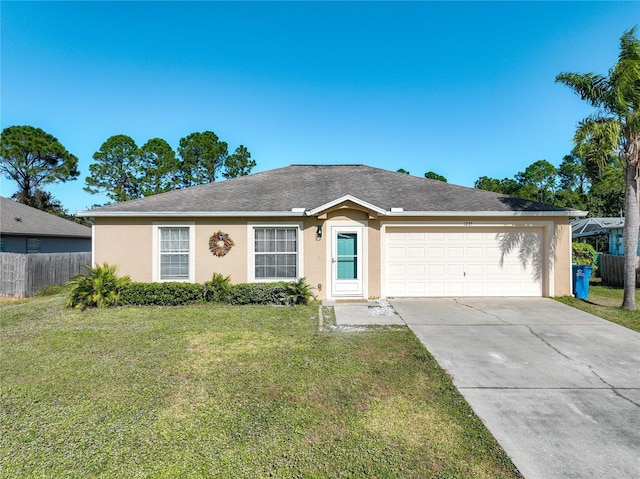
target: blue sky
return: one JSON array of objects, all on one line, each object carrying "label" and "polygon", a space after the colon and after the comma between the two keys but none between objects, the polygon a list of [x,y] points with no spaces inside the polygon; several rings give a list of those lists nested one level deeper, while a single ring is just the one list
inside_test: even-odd
[{"label": "blue sky", "polygon": [[[314,164],[361,163],[392,170],[403,168],[418,177],[431,170],[445,176],[450,182],[471,187],[480,176],[511,177],[535,161],[544,158],[557,166],[570,149],[576,123],[591,111],[585,103],[553,79],[562,71],[606,73],[617,59],[619,38],[624,31],[640,23],[638,2],[288,2],[1,2],[0,126],[33,125],[53,134],[78,158],[81,175],[77,181],[47,187],[72,213],[106,201],[106,197],[82,191],[94,153],[109,136],[126,133],[140,145],[155,137],[164,138],[176,149],[179,139],[195,131],[212,130],[233,149],[242,144],[248,148],[260,171],[297,163]],[[17,188],[4,178],[0,183],[1,195],[10,197]]]}]

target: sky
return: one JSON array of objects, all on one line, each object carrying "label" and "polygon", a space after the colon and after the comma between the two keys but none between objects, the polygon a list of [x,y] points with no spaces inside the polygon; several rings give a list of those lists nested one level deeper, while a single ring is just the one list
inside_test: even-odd
[{"label": "sky", "polygon": [[[401,167],[417,177],[432,170],[455,184],[472,187],[479,177],[510,178],[541,158],[557,166],[572,147],[572,137],[578,122],[593,111],[568,88],[554,81],[558,72],[607,72],[617,60],[620,35],[640,23],[640,5],[636,2],[84,2],[14,2],[0,1],[0,128],[29,124],[52,134],[79,159],[80,176],[77,180],[46,187],[71,213],[108,202],[106,196],[83,192],[93,155],[111,135],[126,134],[142,146],[148,139],[161,137],[176,149],[181,138],[193,132],[213,131],[233,150],[242,143],[257,163],[255,172],[296,164],[364,164],[395,171]],[[0,195],[9,197],[17,190],[15,183],[0,179]]]}]

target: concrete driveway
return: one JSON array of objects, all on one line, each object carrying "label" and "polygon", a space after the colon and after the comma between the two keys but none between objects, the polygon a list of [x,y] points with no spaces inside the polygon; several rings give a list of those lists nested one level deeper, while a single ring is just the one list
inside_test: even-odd
[{"label": "concrete driveway", "polygon": [[397,299],[389,301],[406,323],[453,378],[454,383],[527,479],[581,478],[640,478],[640,334],[546,298],[435,298],[431,299]]}]

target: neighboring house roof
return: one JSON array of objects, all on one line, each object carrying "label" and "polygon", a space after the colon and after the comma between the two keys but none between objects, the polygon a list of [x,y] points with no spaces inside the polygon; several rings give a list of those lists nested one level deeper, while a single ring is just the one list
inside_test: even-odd
[{"label": "neighboring house roof", "polygon": [[608,234],[610,229],[615,229],[624,228],[624,218],[618,217],[603,217],[599,218],[583,218],[574,220],[571,222],[572,230],[572,237],[575,238],[585,237]]},{"label": "neighboring house roof", "polygon": [[266,216],[270,215],[291,216],[313,215],[345,201],[351,201],[379,214],[399,215],[422,214],[439,215],[489,214],[508,215],[543,215],[584,216],[584,212],[507,196],[483,190],[465,187],[362,165],[294,165],[214,183],[206,184],[111,205],[88,211],[77,213],[81,216],[164,216],[180,214],[187,216]]},{"label": "neighboring house roof", "polygon": [[4,235],[37,236],[73,237],[82,238],[91,238],[92,235],[91,228],[65,219],[43,211],[14,201],[4,197],[0,197],[0,233]]}]

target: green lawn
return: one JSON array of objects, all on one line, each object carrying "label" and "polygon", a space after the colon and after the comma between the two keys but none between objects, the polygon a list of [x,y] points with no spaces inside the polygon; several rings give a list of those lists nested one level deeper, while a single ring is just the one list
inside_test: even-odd
[{"label": "green lawn", "polygon": [[328,477],[429,478],[520,478],[511,462],[453,386],[449,378],[407,328],[342,331],[331,328],[318,332],[318,306],[286,308],[197,306],[173,308],[123,308],[80,312],[63,308],[64,298],[60,295],[0,304],[0,477],[121,477],[324,478]]},{"label": "green lawn", "polygon": [[[559,297],[554,299],[569,305],[631,329],[640,332],[640,310],[631,311],[620,308],[623,296],[623,289],[605,286],[602,286],[599,279],[590,282],[588,300],[582,300],[572,297]],[[636,303],[640,308],[640,291],[636,291]]]}]

